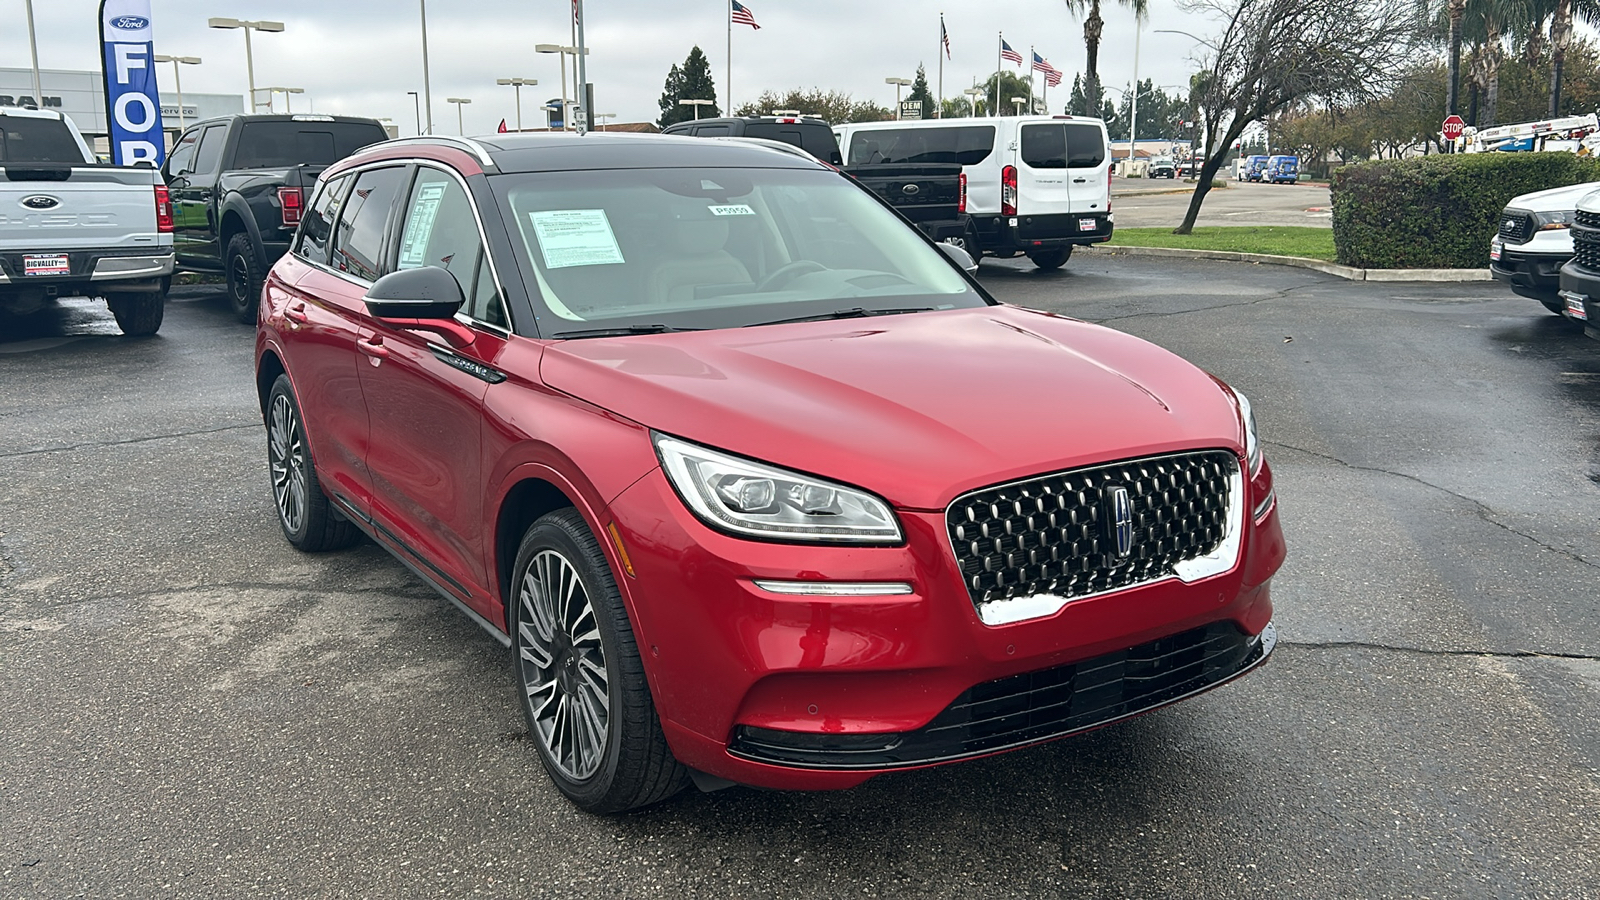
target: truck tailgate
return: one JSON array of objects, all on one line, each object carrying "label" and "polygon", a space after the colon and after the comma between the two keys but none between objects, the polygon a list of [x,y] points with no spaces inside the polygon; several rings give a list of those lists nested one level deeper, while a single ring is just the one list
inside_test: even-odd
[{"label": "truck tailgate", "polygon": [[909,219],[915,222],[956,219],[959,214],[961,165],[953,163],[901,164],[892,163],[849,166],[843,171],[883,198]]},{"label": "truck tailgate", "polygon": [[0,174],[0,249],[11,251],[59,251],[93,248],[152,248],[171,241],[168,236],[158,234],[154,190],[158,175],[154,170],[84,167],[69,170],[7,167]]}]

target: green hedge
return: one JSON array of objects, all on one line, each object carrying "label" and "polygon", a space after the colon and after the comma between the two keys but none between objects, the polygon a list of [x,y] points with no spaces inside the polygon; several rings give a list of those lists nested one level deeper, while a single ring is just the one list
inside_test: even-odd
[{"label": "green hedge", "polygon": [[1600,159],[1581,158],[1566,152],[1490,153],[1443,155],[1359,163],[1337,169],[1332,178],[1333,232],[1339,263],[1364,268],[1485,268],[1491,238],[1497,231],[1499,213],[1513,197],[1534,191],[1600,180]]}]

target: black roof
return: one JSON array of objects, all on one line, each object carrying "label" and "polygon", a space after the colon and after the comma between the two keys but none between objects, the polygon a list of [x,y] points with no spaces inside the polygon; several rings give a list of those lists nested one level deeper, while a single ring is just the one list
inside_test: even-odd
[{"label": "black roof", "polygon": [[[582,135],[571,133],[510,133],[472,138],[487,151],[500,172],[534,172],[634,168],[824,168],[817,162],[752,142],[737,140],[712,140],[674,135],[592,132]],[[440,145],[460,146],[448,140],[439,140]]]},{"label": "black roof", "polygon": [[368,124],[381,128],[383,124],[374,118],[307,113],[297,114],[227,114],[188,121],[185,125],[185,129],[204,124],[242,120],[248,123],[259,122],[304,122],[308,123],[325,122]]}]

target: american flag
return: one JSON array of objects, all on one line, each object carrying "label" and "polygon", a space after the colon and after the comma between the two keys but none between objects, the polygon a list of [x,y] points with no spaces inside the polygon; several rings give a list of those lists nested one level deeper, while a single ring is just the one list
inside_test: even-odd
[{"label": "american flag", "polygon": [[1033,55],[1032,70],[1044,73],[1047,87],[1058,87],[1062,81],[1063,74],[1035,51]]},{"label": "american flag", "polygon": [[1006,42],[1002,38],[1000,56],[1005,60],[1009,60],[1020,66],[1024,62],[1023,57]]},{"label": "american flag", "polygon": [[573,12],[573,19],[575,24],[579,23],[581,18],[580,9],[580,0],[572,0]]},{"label": "american flag", "polygon": [[756,21],[751,10],[736,0],[731,0],[731,23],[747,25],[758,31],[760,27]]},{"label": "american flag", "polygon": [[951,49],[950,42],[943,18],[941,13],[941,18],[940,22],[941,28],[941,42],[947,55],[947,59],[951,59]]}]

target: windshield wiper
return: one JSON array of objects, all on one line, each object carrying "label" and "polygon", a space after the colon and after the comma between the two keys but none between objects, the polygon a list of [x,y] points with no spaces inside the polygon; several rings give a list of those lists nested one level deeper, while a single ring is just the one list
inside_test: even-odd
[{"label": "windshield wiper", "polygon": [[670,326],[663,324],[643,324],[608,328],[556,332],[551,337],[559,339],[623,336],[705,330],[698,328],[686,328]]},{"label": "windshield wiper", "polygon": [[878,309],[856,308],[837,310],[829,313],[754,323],[750,323],[747,327],[845,319],[916,313],[934,311],[934,308],[927,307]]}]

